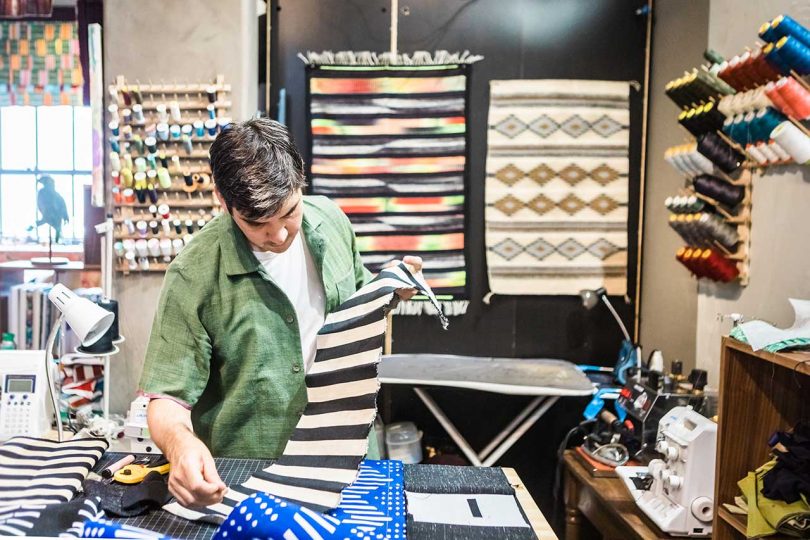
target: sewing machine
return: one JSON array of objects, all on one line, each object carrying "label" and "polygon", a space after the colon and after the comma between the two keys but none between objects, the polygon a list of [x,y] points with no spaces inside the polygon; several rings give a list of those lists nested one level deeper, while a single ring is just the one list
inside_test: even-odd
[{"label": "sewing machine", "polygon": [[674,407],[661,420],[656,450],[665,457],[651,461],[648,467],[619,467],[615,470],[643,512],[665,532],[677,536],[690,536],[699,537],[711,535],[712,529],[715,461],[717,425],[688,407]]}]

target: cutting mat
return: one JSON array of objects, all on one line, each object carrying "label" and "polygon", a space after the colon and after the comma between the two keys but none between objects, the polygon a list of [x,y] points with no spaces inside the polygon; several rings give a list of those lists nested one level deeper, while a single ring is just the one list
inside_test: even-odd
[{"label": "cutting mat", "polygon": [[[216,530],[217,526],[189,521],[175,516],[164,511],[157,511],[140,516],[129,518],[114,518],[116,522],[143,528],[179,539],[190,540],[196,540],[209,539]],[[217,470],[223,481],[228,485],[238,484],[247,480],[253,473],[270,465],[273,461],[265,460],[223,458],[215,458]],[[129,454],[106,452],[93,470],[99,472],[112,463]]]}]

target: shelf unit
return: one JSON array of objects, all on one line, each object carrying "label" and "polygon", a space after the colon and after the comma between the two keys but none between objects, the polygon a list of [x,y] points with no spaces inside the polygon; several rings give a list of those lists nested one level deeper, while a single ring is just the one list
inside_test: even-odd
[{"label": "shelf unit", "polygon": [[[153,204],[147,196],[145,202],[123,200],[122,193],[126,186],[115,186],[111,178],[109,189],[118,188],[120,193],[111,195],[114,229],[114,241],[119,242],[154,238],[175,240],[189,234],[184,222],[191,218],[195,234],[198,229],[197,222],[201,219],[208,221],[220,212],[219,203],[214,194],[210,179],[211,172],[208,162],[208,153],[215,136],[209,135],[207,129],[203,137],[193,134],[189,138],[192,145],[191,152],[185,152],[182,139],[157,140],[155,157],[162,152],[169,161],[168,169],[172,185],[165,188],[155,185],[157,200]],[[108,151],[112,150],[112,142],[119,144],[121,159],[127,152],[133,159],[148,156],[148,149],[144,148],[142,154],[132,141],[138,137],[143,141],[149,136],[155,136],[156,125],[162,120],[158,118],[157,106],[163,104],[170,116],[171,102],[176,102],[180,110],[180,120],[169,118],[167,123],[182,125],[209,119],[208,106],[213,104],[215,120],[227,118],[231,107],[230,85],[225,85],[223,75],[218,75],[213,83],[146,84],[129,82],[122,76],[117,77],[115,83],[108,88],[108,99],[119,107],[115,115],[108,109],[108,121],[117,121],[122,131],[118,137],[114,137],[108,123]],[[167,265],[162,256],[137,256],[138,268],[131,268],[120,252],[115,258],[115,269],[125,275],[142,272],[165,272]],[[178,235],[172,225],[170,234],[165,233],[161,224],[162,217],[150,213],[149,208],[152,204],[159,206],[164,203],[170,207],[170,222],[177,218],[183,222],[182,233]],[[131,234],[127,222],[134,224],[141,220],[158,222],[160,228],[156,234],[150,230],[146,235]],[[125,123],[124,110],[138,102],[142,105],[144,120],[139,122],[133,117]],[[209,176],[205,183],[194,184],[196,189],[189,191],[185,185],[184,174]],[[128,140],[123,133],[123,126],[130,126],[132,135]],[[144,269],[140,263],[145,257],[148,261],[148,269]],[[215,90],[210,100],[207,93],[210,89]],[[125,161],[120,159],[125,168]]]},{"label": "shelf unit", "polygon": [[733,514],[723,507],[723,503],[732,503],[740,491],[736,483],[748,473],[768,461],[769,449],[767,442],[773,432],[792,428],[797,421],[810,415],[810,399],[806,398],[810,390],[810,352],[782,353],[754,352],[748,345],[726,336],[722,342],[720,374],[720,394],[715,489],[715,517],[713,527],[713,539],[718,540],[745,538],[746,517]]}]

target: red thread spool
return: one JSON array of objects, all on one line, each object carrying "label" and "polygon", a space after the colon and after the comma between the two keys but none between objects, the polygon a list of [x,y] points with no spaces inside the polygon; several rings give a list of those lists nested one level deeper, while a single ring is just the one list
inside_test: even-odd
[{"label": "red thread spool", "polygon": [[778,83],[769,83],[766,88],[766,94],[776,108],[787,115],[794,116],[794,112],[791,105],[787,102],[782,94],[777,87]]},{"label": "red thread spool", "polygon": [[751,66],[752,71],[757,74],[761,82],[760,84],[764,84],[771,81],[779,80],[780,74],[770,63],[768,63],[761,49],[756,49],[751,54],[752,61]]},{"label": "red thread spool", "polygon": [[728,84],[736,90],[738,91],[742,90],[743,86],[742,82],[738,78],[733,67],[730,62],[726,66],[719,71],[717,75]]},{"label": "red thread spool", "polygon": [[730,260],[711,249],[705,249],[701,255],[701,258],[708,269],[709,277],[717,281],[725,282],[729,282],[735,279],[739,274],[737,267],[735,262]]},{"label": "red thread spool", "polygon": [[810,93],[797,81],[791,77],[786,77],[776,83],[775,90],[793,111],[791,115],[798,119],[804,120],[810,117]]}]

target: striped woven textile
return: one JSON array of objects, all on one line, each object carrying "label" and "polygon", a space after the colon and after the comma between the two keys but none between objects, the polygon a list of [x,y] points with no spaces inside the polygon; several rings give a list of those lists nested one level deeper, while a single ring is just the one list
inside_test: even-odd
[{"label": "striped woven textile", "polygon": [[22,506],[0,512],[0,536],[67,537],[81,537],[84,532],[84,521],[104,518],[104,512],[101,507],[101,500],[97,497],[75,499],[69,502],[48,505],[38,504]]},{"label": "striped woven textile", "polygon": [[320,513],[337,506],[343,489],[355,480],[361,460],[365,457],[370,429],[376,416],[376,398],[380,385],[377,375],[377,367],[382,351],[386,326],[386,312],[395,301],[395,294],[398,289],[413,288],[427,296],[438,312],[443,327],[447,327],[448,321],[442,314],[430,288],[419,274],[413,275],[404,264],[384,269],[370,282],[356,292],[327,317],[317,337],[317,350],[315,360],[306,377],[308,403],[281,456],[276,462],[238,486],[231,486],[222,503],[201,509],[188,509],[174,501],[163,508],[186,519],[221,522],[239,502],[255,492],[269,493]]},{"label": "striped woven textile", "polygon": [[491,293],[517,295],[553,295],[576,294],[581,290],[605,287],[610,295],[624,295],[627,289],[627,256],[629,111],[628,82],[571,80],[511,80],[491,82],[485,204],[487,262]]},{"label": "striped woven textile", "polygon": [[446,295],[456,299],[466,298],[465,221],[468,65],[440,65],[436,66],[308,66],[311,160],[311,193],[332,197],[348,216],[354,226],[364,264],[374,273],[386,262],[407,255],[420,255],[425,262],[425,279],[437,295]]},{"label": "striped woven textile", "polygon": [[89,472],[108,447],[107,441],[102,439],[82,439],[60,442],[43,439],[26,437],[15,437],[0,445],[0,513],[14,507],[36,505],[47,505],[69,501],[82,490],[83,483]]}]

